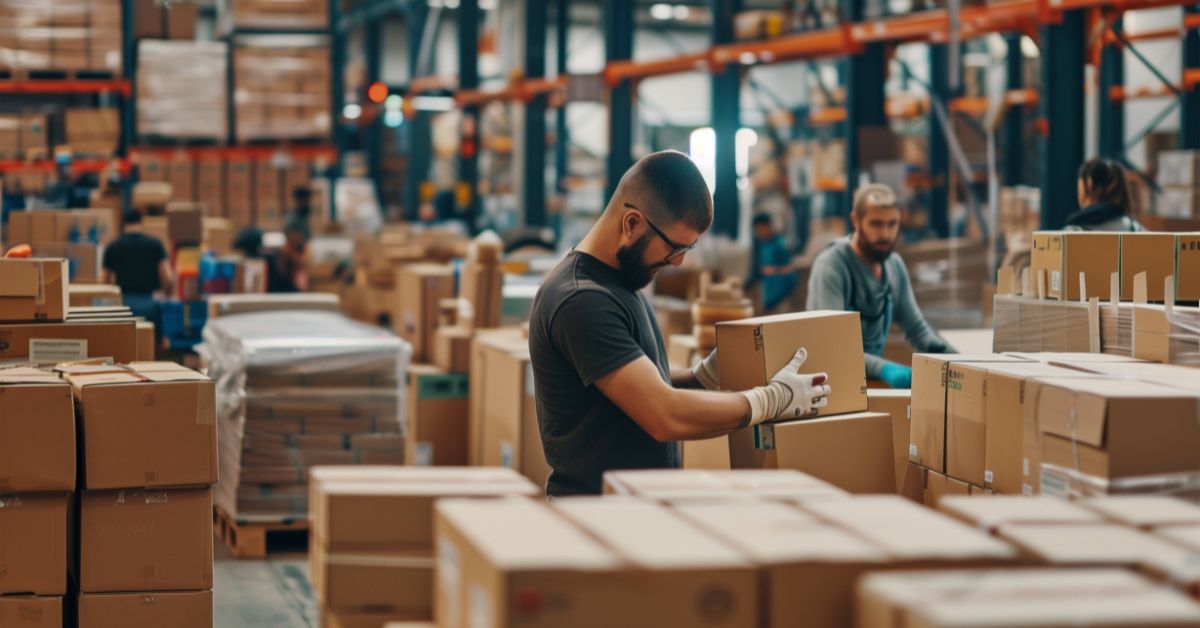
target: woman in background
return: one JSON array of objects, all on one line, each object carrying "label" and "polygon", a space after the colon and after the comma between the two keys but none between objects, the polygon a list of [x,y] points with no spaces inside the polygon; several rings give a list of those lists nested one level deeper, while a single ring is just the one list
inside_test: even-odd
[{"label": "woman in background", "polygon": [[1077,231],[1102,231],[1137,232],[1146,230],[1131,215],[1132,204],[1126,181],[1126,172],[1117,162],[1107,159],[1095,158],[1088,161],[1080,168],[1077,182],[1079,205],[1083,208],[1067,218],[1065,229]]}]

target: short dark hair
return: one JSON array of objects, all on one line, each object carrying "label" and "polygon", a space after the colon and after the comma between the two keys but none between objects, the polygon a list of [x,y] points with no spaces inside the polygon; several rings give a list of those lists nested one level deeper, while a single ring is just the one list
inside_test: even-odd
[{"label": "short dark hair", "polygon": [[868,208],[900,209],[897,198],[891,187],[880,183],[871,183],[862,186],[856,190],[853,198],[852,209],[853,213],[860,217],[864,215]]},{"label": "short dark hair", "polygon": [[133,210],[127,210],[122,215],[122,223],[125,225],[136,225],[141,223],[143,217],[140,211]]},{"label": "short dark hair", "polygon": [[1125,169],[1118,163],[1110,159],[1100,158],[1093,158],[1082,165],[1079,170],[1078,177],[1083,183],[1085,192],[1093,203],[1115,204],[1126,214],[1130,213],[1132,203],[1127,187]]},{"label": "short dark hair", "polygon": [[699,232],[704,232],[711,226],[713,215],[712,197],[706,181],[695,163],[684,153],[673,150],[666,150],[647,155],[634,164],[625,174],[618,185],[616,195],[632,202],[654,222],[664,226],[682,222]]},{"label": "short dark hair", "polygon": [[755,227],[762,225],[771,226],[773,222],[771,216],[767,213],[763,212],[755,215],[752,219],[752,226]]}]

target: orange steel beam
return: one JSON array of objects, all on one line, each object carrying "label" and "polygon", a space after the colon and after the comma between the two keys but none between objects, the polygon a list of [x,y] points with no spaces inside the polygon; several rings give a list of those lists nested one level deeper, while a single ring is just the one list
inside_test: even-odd
[{"label": "orange steel beam", "polygon": [[[1174,97],[1175,93],[1172,89],[1164,85],[1157,85],[1146,87],[1130,88],[1123,86],[1112,86],[1110,89],[1110,99],[1116,101],[1121,101],[1139,99],[1169,97]],[[1176,89],[1185,89],[1177,86]]]},{"label": "orange steel beam", "polygon": [[0,81],[0,93],[72,94],[115,92],[127,97],[131,92],[130,82],[122,79],[116,80],[37,80]]},{"label": "orange steel beam", "polygon": [[772,63],[791,60],[850,54],[861,51],[862,46],[852,38],[849,26],[839,27],[810,32],[787,35],[762,41],[748,42],[718,46],[711,49],[710,62],[715,68],[737,63],[748,65],[755,63]]},{"label": "orange steel beam", "polygon": [[457,76],[424,76],[413,78],[409,83],[406,90],[406,94],[412,96],[432,91],[449,90],[453,90],[457,88],[458,82]]},{"label": "orange steel beam", "polygon": [[671,58],[648,61],[636,61],[632,60],[616,61],[608,64],[603,73],[603,79],[606,85],[613,86],[625,81],[695,71],[707,71],[709,67],[709,51],[700,52]]},{"label": "orange steel beam", "polygon": [[172,147],[131,147],[129,151],[131,158],[135,160],[142,155],[154,156],[168,159],[176,155],[182,154],[192,159],[204,157],[216,157],[221,159],[242,158],[268,158],[281,152],[297,157],[310,158],[333,158],[336,154],[336,149],[328,145],[269,145]]},{"label": "orange steel beam", "polygon": [[503,89],[495,90],[459,90],[455,95],[456,102],[459,106],[476,105],[484,105],[492,102],[511,101],[529,102],[536,96],[544,94],[552,96],[566,89],[569,78],[565,75],[557,77],[519,80],[513,81]]},{"label": "orange steel beam", "polygon": [[[98,159],[72,161],[71,166],[73,174],[102,172],[115,162],[118,166],[118,170],[124,174],[130,171],[130,160],[122,159],[107,160]],[[36,170],[52,172],[57,168],[55,160],[36,160],[32,161],[12,160],[0,160],[0,172],[19,170]]]},{"label": "orange steel beam", "polygon": [[811,113],[808,120],[811,125],[823,125],[836,123],[845,121],[848,115],[847,110],[843,107],[825,107]]},{"label": "orange steel beam", "polygon": [[1184,70],[1183,83],[1183,91],[1190,91],[1194,89],[1200,88],[1200,68],[1190,68]]}]

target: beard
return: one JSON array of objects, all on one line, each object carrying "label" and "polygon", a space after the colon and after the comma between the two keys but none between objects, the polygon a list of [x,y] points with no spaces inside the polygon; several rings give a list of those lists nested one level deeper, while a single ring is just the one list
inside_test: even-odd
[{"label": "beard", "polygon": [[874,262],[881,263],[887,260],[893,252],[895,247],[895,241],[883,240],[875,242],[868,241],[860,232],[855,235],[857,241],[858,247],[867,257],[871,258]]},{"label": "beard", "polygon": [[629,289],[635,292],[644,288],[650,284],[658,270],[666,265],[665,263],[647,264],[643,262],[644,254],[650,243],[651,233],[646,233],[632,244],[619,248],[616,254],[617,260],[620,266],[619,270],[622,280]]}]

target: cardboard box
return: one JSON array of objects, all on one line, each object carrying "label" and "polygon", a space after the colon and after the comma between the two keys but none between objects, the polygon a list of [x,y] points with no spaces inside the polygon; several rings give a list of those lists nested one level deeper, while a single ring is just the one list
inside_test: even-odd
[{"label": "cardboard box", "polygon": [[1189,234],[1178,234],[1177,239],[1176,300],[1200,300],[1200,234],[1191,233]]},{"label": "cardboard box", "polygon": [[813,499],[837,499],[849,497],[849,493],[813,476],[790,469],[762,470],[743,469],[718,471],[663,469],[608,471],[604,474],[604,494],[627,495],[649,500],[664,502],[727,500],[750,496],[757,498],[802,502]]},{"label": "cardboard box", "polygon": [[67,492],[75,490],[76,460],[74,407],[70,386],[53,374],[30,368],[0,368],[0,450],[0,494],[36,492]]},{"label": "cardboard box", "polygon": [[1019,549],[1025,558],[1037,564],[1065,567],[1119,567],[1182,572],[1186,570],[1191,557],[1177,545],[1147,532],[1109,523],[1096,523],[1064,525],[1046,524],[1022,524],[1005,526],[999,530],[999,537]]},{"label": "cardboard box", "polygon": [[428,551],[397,552],[369,551],[329,553],[318,545],[312,549],[310,564],[314,594],[319,601],[322,609],[343,612],[385,612],[394,616],[416,618],[431,618],[433,614],[433,560]]},{"label": "cardboard box", "polygon": [[254,161],[244,157],[232,157],[226,163],[226,177],[227,192],[226,196],[227,208],[227,215],[234,227],[238,229],[255,224],[255,218]]},{"label": "cardboard box", "polygon": [[208,318],[212,319],[237,314],[273,311],[315,311],[338,312],[340,308],[338,295],[321,293],[261,294],[242,294],[212,295],[208,297]]},{"label": "cardboard box", "polygon": [[986,371],[978,368],[972,369],[969,364],[949,364],[946,373],[946,475],[977,485],[983,485],[985,480],[985,465]]},{"label": "cardboard box", "polygon": [[736,549],[759,566],[762,591],[762,626],[808,626],[816,628],[841,628],[853,624],[855,581],[867,571],[888,567],[889,556],[866,541],[783,504],[767,502],[691,502],[675,506],[675,511]]},{"label": "cardboard box", "polygon": [[[1185,526],[1200,525],[1200,506],[1181,498],[1162,495],[1123,495],[1117,496],[1090,498],[1079,501],[1078,505],[1102,516],[1106,519],[1127,526],[1145,529],[1152,529],[1167,526]],[[1195,542],[1200,544],[1200,536],[1196,536]]]},{"label": "cardboard box", "polygon": [[469,384],[470,389],[469,394],[470,403],[469,418],[469,459],[472,466],[482,465],[483,451],[484,422],[487,361],[487,355],[497,351],[512,352],[528,346],[528,342],[520,328],[504,328],[495,330],[482,330],[476,333],[472,343],[471,354]]},{"label": "cardboard box", "polygon": [[81,450],[84,462],[83,486],[89,489],[158,487],[216,484],[217,480],[217,461],[214,382],[206,376],[176,364],[165,362],[148,362],[114,366],[95,365],[65,366],[60,369],[73,387],[79,409],[83,440]]},{"label": "cardboard box", "polygon": [[907,474],[909,433],[911,406],[911,390],[889,389],[867,389],[868,407],[869,412],[888,414],[892,420],[892,430],[894,450],[895,472],[897,483],[897,491],[903,492]]},{"label": "cardboard box", "polygon": [[61,628],[64,624],[63,597],[7,596],[2,596],[0,600],[0,620],[6,628]]},{"label": "cardboard box", "polygon": [[205,217],[202,222],[203,236],[203,241],[208,249],[220,255],[228,255],[234,253],[233,244],[235,236],[232,225],[228,219],[223,218]]},{"label": "cardboard box", "polygon": [[[1176,235],[1167,233],[1143,233],[1122,234],[1120,242],[1120,269],[1121,289],[1120,300],[1125,301],[1134,301],[1134,277],[1140,273],[1146,272],[1147,300],[1160,302],[1165,299],[1164,288],[1164,281],[1167,277],[1176,275]],[[1089,292],[1093,291],[1089,282]]]},{"label": "cardboard box", "polygon": [[433,264],[415,264],[396,269],[397,299],[391,306],[394,331],[413,346],[412,359],[418,362],[430,360],[439,300],[453,297],[453,272],[449,266]]},{"label": "cardboard box", "polygon": [[0,587],[0,595],[13,593],[54,596],[60,596],[67,592],[67,571],[70,528],[70,494],[13,495],[0,497]]},{"label": "cardboard box", "polygon": [[194,203],[172,203],[167,206],[167,226],[168,240],[172,243],[178,245],[198,245],[204,240],[203,207]]},{"label": "cardboard box", "polygon": [[926,504],[927,470],[914,463],[906,461],[903,477],[900,483],[899,494],[913,502],[920,504]]},{"label": "cardboard box", "polygon": [[[435,600],[435,618],[439,626],[464,627],[471,617],[501,625],[518,613],[547,625],[583,627],[604,616],[604,624],[637,628],[670,625],[744,627],[758,626],[757,571],[739,553],[679,518],[662,506],[636,500],[611,497],[563,500],[551,506],[531,500],[441,501],[437,506],[439,588]],[[555,602],[530,605],[527,598]],[[700,599],[721,600],[711,604],[695,603]]]},{"label": "cardboard box", "polygon": [[468,399],[468,380],[466,374],[451,374],[431,365],[410,365],[407,375],[408,409],[406,413],[405,458],[408,464],[423,466],[462,466],[468,463],[467,449],[469,404]]},{"label": "cardboard box", "polygon": [[[432,622],[413,620],[403,620],[404,614],[371,612],[365,613],[339,611],[326,609],[321,615],[321,626],[325,628],[377,628],[381,626],[401,628],[437,628]],[[403,621],[392,621],[398,619]]]},{"label": "cardboard box", "polygon": [[[765,461],[762,468],[796,469],[853,493],[867,494],[896,493],[896,481],[893,451],[892,419],[890,415],[866,412],[758,426],[757,435],[754,439],[757,451],[752,456]],[[744,434],[753,430],[744,430],[731,437],[734,467],[743,468],[748,457],[745,453],[747,441]]]},{"label": "cardboard box", "polygon": [[924,493],[924,504],[930,508],[937,508],[944,498],[950,496],[970,496],[970,484],[931,470],[926,470],[926,489]]},{"label": "cardboard box", "polygon": [[1023,362],[1021,358],[1000,354],[915,354],[913,358],[912,395],[910,433],[908,453],[909,460],[930,469],[943,473],[946,469],[945,462],[947,401],[947,372],[952,364],[972,362]]},{"label": "cardboard box", "polygon": [[142,321],[138,321],[136,329],[138,361],[154,361],[156,356],[156,340],[154,323]]},{"label": "cardboard box", "polygon": [[460,319],[463,325],[473,329],[493,328],[500,327],[502,295],[504,276],[503,270],[497,266],[468,262],[463,265],[460,272],[461,283],[460,294],[461,302],[466,302],[461,307]]},{"label": "cardboard box", "polygon": [[434,333],[433,354],[433,362],[440,368],[451,373],[466,373],[470,371],[471,346],[474,335],[472,330],[457,326],[453,327],[438,327]]},{"label": "cardboard box", "polygon": [[[90,358],[108,357],[118,362],[131,362],[136,360],[136,349],[135,322],[131,320],[120,322],[90,323],[46,323],[0,324],[0,360],[38,361],[47,364]],[[33,355],[41,356],[41,360],[34,360]]]},{"label": "cardboard box", "polygon": [[259,159],[255,166],[255,195],[256,203],[255,224],[263,230],[281,230],[287,209],[281,185],[282,172],[268,159]]},{"label": "cardboard box", "polygon": [[177,153],[168,160],[168,177],[167,181],[172,187],[172,200],[191,202],[195,200],[195,164],[185,153]]},{"label": "cardboard box", "polygon": [[1030,270],[1034,286],[1038,284],[1037,276],[1041,272],[1046,298],[1073,301],[1080,300],[1079,274],[1084,274],[1088,297],[1097,297],[1104,301],[1110,298],[1110,275],[1120,270],[1121,234],[1094,232],[1036,232],[1034,235]]},{"label": "cardboard box", "polygon": [[0,259],[0,321],[61,321],[65,319],[68,302],[69,270],[68,261],[61,259],[8,259]]},{"label": "cardboard box", "polygon": [[101,281],[102,249],[100,245],[92,244],[69,244],[66,248],[66,255],[69,261],[70,277],[70,282],[84,284],[97,283]]},{"label": "cardboard box", "polygon": [[89,307],[115,305],[122,305],[121,289],[117,286],[108,284],[82,284],[69,286],[69,307]]},{"label": "cardboard box", "polygon": [[196,160],[197,174],[197,201],[208,208],[208,217],[223,217],[227,215],[227,211],[225,171],[225,161],[217,157],[203,156]]},{"label": "cardboard box", "polygon": [[805,373],[826,372],[832,391],[826,407],[815,412],[811,416],[824,416],[867,410],[865,365],[861,350],[861,329],[858,312],[836,312],[814,311],[725,322],[717,324],[718,365],[723,389],[741,391],[765,384],[790,361],[797,349],[805,347],[809,355],[800,370]]},{"label": "cardboard box", "polygon": [[540,487],[544,487],[551,471],[542,445],[533,392],[533,379],[527,341],[519,330],[496,330],[477,333],[471,363],[469,444],[472,465],[504,466],[516,469]]},{"label": "cardboard box", "polygon": [[668,338],[667,348],[668,352],[668,362],[674,368],[692,368],[703,356],[699,355],[698,343],[693,333],[684,335],[673,335]]},{"label": "cardboard box", "polygon": [[1097,514],[1077,504],[1054,498],[1046,497],[1007,496],[1001,495],[988,499],[959,496],[944,497],[937,505],[940,511],[968,524],[994,534],[1003,527],[1016,524],[1022,525],[1027,524],[1068,525],[1099,523],[1103,521]]},{"label": "cardboard box", "polygon": [[189,592],[165,592],[98,594],[84,594],[79,597],[79,628],[102,628],[119,625],[125,628],[157,628],[165,626],[180,628],[211,628],[213,624],[213,595],[211,591],[193,591]]}]

